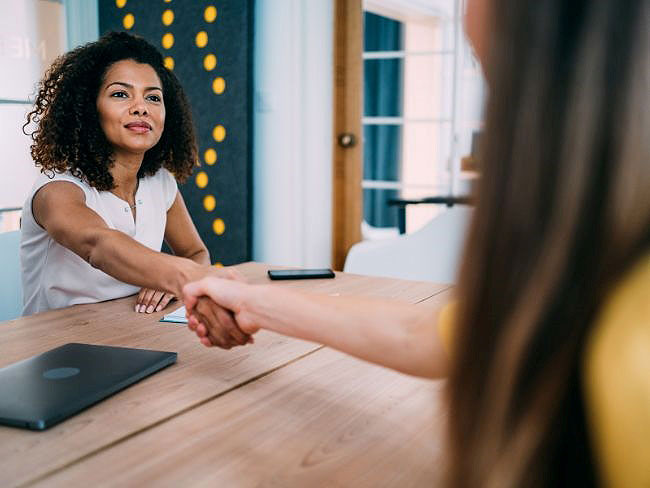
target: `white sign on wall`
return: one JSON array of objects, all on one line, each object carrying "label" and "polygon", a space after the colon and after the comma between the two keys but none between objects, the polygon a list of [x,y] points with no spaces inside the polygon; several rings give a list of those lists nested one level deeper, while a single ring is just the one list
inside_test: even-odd
[{"label": "white sign on wall", "polygon": [[36,83],[55,58],[65,51],[65,23],[64,8],[61,2],[46,0],[0,0],[0,63],[3,73],[11,75],[0,77],[0,99],[5,99],[25,101],[34,93]]},{"label": "white sign on wall", "polygon": [[21,207],[38,172],[34,165],[29,153],[30,138],[22,133],[26,113],[32,108],[28,100],[33,100],[38,82],[45,71],[56,57],[64,52],[66,38],[64,5],[60,1],[46,0],[0,0],[0,170],[4,177],[0,179],[0,208]]}]

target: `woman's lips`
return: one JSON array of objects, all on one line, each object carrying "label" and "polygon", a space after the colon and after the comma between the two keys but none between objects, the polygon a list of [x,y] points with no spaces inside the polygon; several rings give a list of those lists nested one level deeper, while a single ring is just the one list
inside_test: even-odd
[{"label": "woman's lips", "polygon": [[148,123],[144,122],[132,122],[125,125],[125,128],[137,133],[144,133],[152,130],[151,126]]}]

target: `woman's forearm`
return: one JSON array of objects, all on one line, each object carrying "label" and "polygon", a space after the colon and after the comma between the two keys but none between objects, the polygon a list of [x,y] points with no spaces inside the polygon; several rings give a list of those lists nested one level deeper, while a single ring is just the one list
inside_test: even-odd
[{"label": "woman's forearm", "polygon": [[353,355],[365,360],[392,368],[410,374],[429,377],[440,377],[446,374],[447,358],[440,341],[436,326],[436,311],[399,302],[355,297],[347,297],[310,294],[273,286],[252,286],[249,298],[241,302],[240,312],[244,320],[250,320],[259,326],[279,333],[320,343]]},{"label": "woman's forearm", "polygon": [[205,260],[205,256],[197,255],[195,259],[173,256],[153,250],[132,239],[122,232],[110,229],[106,229],[96,233],[89,248],[88,263],[121,281],[135,285],[168,292],[181,297],[182,288],[187,282],[198,279],[206,274],[202,270],[206,267],[200,263]]}]

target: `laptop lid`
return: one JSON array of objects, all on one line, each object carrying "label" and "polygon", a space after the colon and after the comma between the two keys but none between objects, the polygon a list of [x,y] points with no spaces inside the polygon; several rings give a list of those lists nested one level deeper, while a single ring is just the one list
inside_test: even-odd
[{"label": "laptop lid", "polygon": [[35,430],[43,430],[161,369],[177,361],[177,353],[89,344],[69,343],[33,357],[12,364],[0,369],[0,423]]}]

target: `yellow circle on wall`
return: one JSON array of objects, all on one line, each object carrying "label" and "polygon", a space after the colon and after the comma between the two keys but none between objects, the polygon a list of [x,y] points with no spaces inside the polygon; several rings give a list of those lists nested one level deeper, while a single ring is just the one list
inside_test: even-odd
[{"label": "yellow circle on wall", "polygon": [[210,212],[215,209],[216,205],[216,200],[214,196],[212,195],[206,195],[203,200],[203,205],[206,211]]},{"label": "yellow circle on wall", "polygon": [[215,149],[211,148],[210,148],[205,151],[204,155],[204,159],[205,161],[208,165],[212,165],[216,163],[217,159],[217,153]]},{"label": "yellow circle on wall", "polygon": [[213,225],[213,231],[218,235],[222,235],[225,231],[225,225],[224,221],[220,218],[218,218],[214,220]]},{"label": "yellow circle on wall", "polygon": [[116,0],[115,2],[117,7],[119,8],[123,8],[126,4],[127,0]]},{"label": "yellow circle on wall", "polygon": [[169,3],[172,1],[170,0],[164,0],[165,3]]},{"label": "yellow circle on wall", "polygon": [[172,24],[174,20],[174,14],[172,10],[168,9],[163,12],[162,17],[162,23],[166,26],[168,26]]},{"label": "yellow circle on wall", "polygon": [[201,171],[197,173],[195,180],[197,186],[202,189],[206,187],[208,183],[208,176],[205,172]]},{"label": "yellow circle on wall", "polygon": [[225,81],[222,77],[218,77],[213,81],[212,88],[215,94],[221,94],[225,91],[226,85]]},{"label": "yellow circle on wall", "polygon": [[164,58],[164,65],[167,69],[172,70],[174,69],[175,64],[173,58],[169,56],[168,56]]},{"label": "yellow circle on wall", "polygon": [[131,29],[135,23],[135,19],[133,14],[129,13],[124,16],[123,21],[123,25],[125,29]]},{"label": "yellow circle on wall", "polygon": [[225,139],[226,135],[226,129],[221,125],[217,125],[213,130],[212,134],[214,139],[218,142],[222,142]]},{"label": "yellow circle on wall", "polygon": [[203,63],[205,70],[210,71],[214,69],[216,67],[217,63],[217,59],[215,55],[213,54],[209,54],[205,56]]},{"label": "yellow circle on wall", "polygon": [[216,7],[212,6],[208,6],[204,11],[204,17],[205,21],[209,23],[214,22],[217,16],[217,11]]},{"label": "yellow circle on wall", "polygon": [[162,46],[166,49],[170,49],[174,44],[174,38],[173,34],[169,33],[167,33],[163,35],[162,40]]},{"label": "yellow circle on wall", "polygon": [[206,32],[205,31],[201,31],[199,32],[198,32],[195,39],[196,45],[200,48],[202,48],[206,46],[208,41],[208,36]]}]

